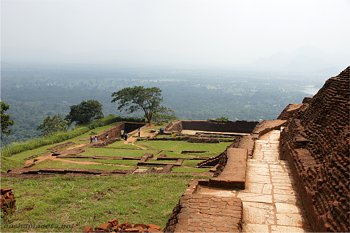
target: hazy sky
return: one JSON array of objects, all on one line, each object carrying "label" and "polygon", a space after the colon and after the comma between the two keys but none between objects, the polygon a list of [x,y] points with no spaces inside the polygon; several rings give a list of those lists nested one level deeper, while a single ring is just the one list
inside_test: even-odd
[{"label": "hazy sky", "polygon": [[1,0],[1,49],[2,61],[70,63],[168,66],[221,67],[226,68],[255,67],[259,69],[283,69],[287,66],[291,69],[313,69],[326,70],[332,68],[341,70],[350,64],[350,0],[345,0]]}]

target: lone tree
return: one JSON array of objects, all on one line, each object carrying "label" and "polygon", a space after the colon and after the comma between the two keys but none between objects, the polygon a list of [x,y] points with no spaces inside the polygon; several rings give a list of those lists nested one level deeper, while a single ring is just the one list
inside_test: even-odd
[{"label": "lone tree", "polygon": [[156,87],[146,88],[142,86],[135,86],[133,87],[129,87],[122,89],[117,92],[112,93],[112,98],[113,98],[111,102],[118,102],[118,110],[124,110],[129,113],[132,113],[136,111],[141,110],[144,112],[144,116],[147,122],[150,124],[155,114],[170,110],[160,105],[163,99],[161,95],[161,90]]},{"label": "lone tree", "polygon": [[9,108],[10,106],[6,103],[0,100],[0,108],[1,126],[1,133],[6,135],[10,134],[11,131],[9,127],[13,125],[14,123],[14,121],[10,119],[10,117],[9,115],[5,113]]},{"label": "lone tree", "polygon": [[91,120],[103,118],[102,108],[102,104],[95,100],[88,100],[86,101],[82,101],[80,104],[76,105],[70,106],[70,112],[66,117],[65,119],[71,124],[71,123],[75,122],[78,124],[82,124],[89,123]]},{"label": "lone tree", "polygon": [[55,132],[62,131],[66,131],[68,128],[68,121],[64,119],[62,115],[58,114],[51,116],[47,116],[43,121],[36,129],[42,132],[42,135],[47,135],[51,134]]}]

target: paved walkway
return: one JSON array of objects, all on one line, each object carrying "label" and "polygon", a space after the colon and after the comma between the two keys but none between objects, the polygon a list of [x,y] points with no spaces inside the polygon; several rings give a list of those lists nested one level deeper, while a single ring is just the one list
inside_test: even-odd
[{"label": "paved walkway", "polygon": [[241,198],[243,205],[243,232],[301,232],[310,231],[308,225],[302,215],[302,210],[299,198],[295,192],[294,183],[292,176],[287,163],[278,159],[279,155],[279,143],[280,131],[274,130],[256,140],[253,158],[248,160],[247,167],[247,181],[245,190],[238,192],[237,197]]},{"label": "paved walkway", "polygon": [[279,155],[279,143],[280,131],[274,130],[256,140],[254,152],[252,159],[248,159],[247,166],[246,189],[239,191],[230,191],[201,186],[197,189],[197,193],[217,196],[220,197],[237,197],[241,199],[243,204],[243,232],[301,232],[305,232],[310,231],[309,227],[302,215],[302,211],[299,198],[295,192],[294,183],[288,166],[286,162],[278,159]]}]

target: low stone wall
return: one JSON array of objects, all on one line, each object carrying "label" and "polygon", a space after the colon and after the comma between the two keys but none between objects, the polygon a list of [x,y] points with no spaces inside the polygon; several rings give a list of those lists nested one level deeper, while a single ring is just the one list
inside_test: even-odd
[{"label": "low stone wall", "polygon": [[229,121],[225,122],[215,121],[203,121],[199,120],[197,121],[178,121],[170,123],[165,129],[168,131],[180,132],[183,130],[205,131],[214,132],[223,132],[244,133],[251,133],[255,127],[258,123],[257,121],[234,121],[236,122]]},{"label": "low stone wall", "polygon": [[349,158],[350,145],[349,141],[350,135],[350,118],[349,114],[350,110],[350,66],[346,70],[336,77],[329,79],[316,95],[307,101],[293,113],[292,117],[288,119],[286,127],[281,134],[280,147],[282,159],[288,160],[298,187],[307,216],[314,231],[337,231],[346,232],[350,231],[349,221],[350,217],[350,210],[349,206],[350,200],[350,178],[350,156]]},{"label": "low stone wall", "polygon": [[100,141],[105,141],[107,137],[112,140],[121,138],[122,135],[121,134],[122,130],[128,133],[129,133],[145,125],[145,123],[129,122],[121,122],[116,126],[109,129],[97,135],[97,139]]}]

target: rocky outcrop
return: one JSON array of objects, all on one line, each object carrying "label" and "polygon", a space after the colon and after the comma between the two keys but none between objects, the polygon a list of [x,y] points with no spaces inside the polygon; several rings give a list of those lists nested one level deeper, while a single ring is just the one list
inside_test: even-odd
[{"label": "rocky outcrop", "polygon": [[293,172],[308,217],[314,231],[341,231],[346,232],[350,231],[349,223],[350,183],[350,170],[349,172],[350,160],[349,153],[350,147],[350,67],[349,67],[337,76],[329,79],[316,95],[311,99],[306,99],[303,104],[289,113],[280,114],[280,118],[288,120],[286,127],[281,134],[280,148],[281,152],[281,158],[288,160]]},{"label": "rocky outcrop", "polygon": [[277,119],[284,120],[286,120],[292,117],[295,112],[297,112],[297,110],[303,105],[301,104],[290,104],[286,106],[286,107],[278,117]]}]

